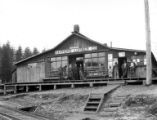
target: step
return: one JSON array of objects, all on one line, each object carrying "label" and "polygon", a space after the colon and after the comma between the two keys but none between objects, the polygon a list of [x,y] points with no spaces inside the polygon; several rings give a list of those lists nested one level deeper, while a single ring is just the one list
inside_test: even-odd
[{"label": "step", "polygon": [[[118,114],[117,113],[116,111],[112,112],[102,112],[98,114],[102,117],[112,117]],[[104,120],[105,120],[105,119],[104,118]]]},{"label": "step", "polygon": [[98,104],[93,104],[95,105],[91,104],[87,104],[86,107],[96,107],[96,108],[100,105]]},{"label": "step", "polygon": [[89,100],[87,101],[92,102],[100,102],[101,100],[101,98],[89,98]]},{"label": "step", "polygon": [[98,107],[99,103],[97,102],[89,102],[88,101],[87,106],[90,105],[97,105]]},{"label": "step", "polygon": [[97,109],[97,106],[86,106],[85,109]]},{"label": "step", "polygon": [[102,98],[104,96],[102,95],[91,95],[90,98]]},{"label": "step", "polygon": [[84,111],[91,111],[96,112],[97,110],[97,108],[84,108]]},{"label": "step", "polygon": [[104,108],[103,111],[106,112],[114,112],[118,110],[118,107],[114,108],[116,107],[110,107],[108,108]]},{"label": "step", "polygon": [[123,99],[129,96],[115,96],[115,98],[119,98]]},{"label": "step", "polygon": [[114,102],[116,103],[109,103],[109,107],[118,107],[122,104],[120,103],[118,103]]},{"label": "step", "polygon": [[94,101],[92,102],[87,102],[90,104],[99,104],[101,102]]}]

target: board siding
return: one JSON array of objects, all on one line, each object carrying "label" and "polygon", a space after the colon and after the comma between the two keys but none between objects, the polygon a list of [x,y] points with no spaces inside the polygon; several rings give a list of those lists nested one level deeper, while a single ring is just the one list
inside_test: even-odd
[{"label": "board siding", "polygon": [[36,66],[32,66],[28,65],[22,66],[17,68],[17,81],[18,83],[33,82],[42,82],[42,79],[45,78],[45,63],[43,62],[39,62],[41,63],[37,63]]}]

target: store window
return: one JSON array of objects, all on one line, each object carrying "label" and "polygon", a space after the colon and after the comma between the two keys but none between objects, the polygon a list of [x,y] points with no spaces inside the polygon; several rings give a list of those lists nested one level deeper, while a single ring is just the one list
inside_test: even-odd
[{"label": "store window", "polygon": [[105,60],[106,55],[105,57],[105,52],[99,52],[97,53],[85,54],[85,58],[84,63],[85,61],[85,67],[87,74],[87,76],[100,76],[104,75],[105,67],[106,67],[105,64],[106,61]]},{"label": "store window", "polygon": [[85,67],[90,68],[88,67],[92,67],[92,59],[85,59]]},{"label": "store window", "polygon": [[62,68],[62,69],[66,67],[64,66],[68,66],[68,60],[67,56],[62,56],[64,57],[52,57],[51,60],[51,74],[52,76],[57,73],[55,72],[58,71]]}]

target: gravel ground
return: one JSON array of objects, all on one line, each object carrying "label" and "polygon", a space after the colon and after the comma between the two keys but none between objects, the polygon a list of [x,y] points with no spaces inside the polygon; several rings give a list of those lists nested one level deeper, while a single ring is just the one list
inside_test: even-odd
[{"label": "gravel ground", "polygon": [[[88,97],[89,93],[94,92],[99,93],[103,93],[105,89],[105,87],[98,87],[96,88],[85,88],[65,89],[61,89],[50,91],[43,92],[39,92],[27,94],[24,95],[19,97],[17,96],[13,96],[9,98],[1,99],[10,102],[17,103],[23,106],[39,105],[39,106],[36,111],[35,114],[39,114],[45,116],[46,116],[53,120],[81,120],[84,118],[93,118],[90,120],[157,120],[157,118],[153,115],[149,114],[146,110],[148,107],[147,103],[144,107],[142,104],[131,104],[131,106],[125,105],[125,107],[121,107],[118,111],[118,115],[116,116],[105,118],[104,116],[97,114],[86,114],[82,112],[83,108]],[[119,88],[114,92],[113,92],[111,96],[112,98],[117,96],[130,95],[129,99],[134,98],[135,98],[142,95],[147,99],[148,97],[157,99],[157,87],[156,85],[148,86],[150,87],[139,85],[130,85],[127,86],[123,86]]]}]

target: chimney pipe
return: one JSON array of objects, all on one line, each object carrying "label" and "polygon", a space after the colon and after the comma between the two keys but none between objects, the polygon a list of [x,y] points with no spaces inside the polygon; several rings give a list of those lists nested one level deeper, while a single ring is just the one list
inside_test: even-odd
[{"label": "chimney pipe", "polygon": [[77,24],[75,25],[74,26],[74,32],[79,33],[79,25]]}]

